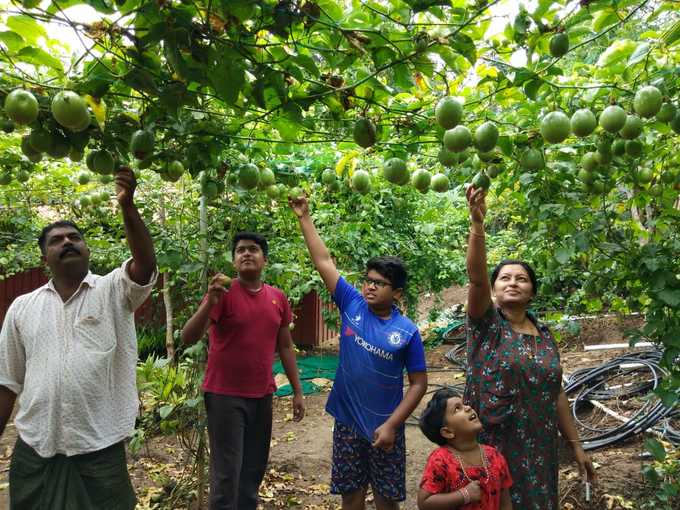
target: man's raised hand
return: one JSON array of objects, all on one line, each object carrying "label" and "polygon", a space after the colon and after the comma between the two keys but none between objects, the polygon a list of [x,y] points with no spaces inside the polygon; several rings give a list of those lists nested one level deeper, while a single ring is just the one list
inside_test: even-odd
[{"label": "man's raised hand", "polygon": [[117,202],[122,206],[127,206],[132,205],[137,182],[136,177],[132,169],[122,165],[118,170],[115,177],[116,193]]},{"label": "man's raised hand", "polygon": [[288,201],[289,205],[298,218],[302,217],[309,214],[309,206],[307,198],[303,195],[296,198],[289,197]]},{"label": "man's raised hand", "polygon": [[212,306],[218,303],[220,298],[223,294],[227,293],[229,288],[231,284],[231,278],[221,273],[217,273],[217,274],[213,276],[209,284],[207,295]]}]

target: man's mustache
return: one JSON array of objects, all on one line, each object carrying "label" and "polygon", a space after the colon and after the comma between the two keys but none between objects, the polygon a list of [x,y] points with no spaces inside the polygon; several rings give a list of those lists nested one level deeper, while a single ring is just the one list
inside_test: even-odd
[{"label": "man's mustache", "polygon": [[80,252],[75,247],[71,246],[66,246],[61,252],[59,257],[60,259],[62,258],[69,253],[74,253],[80,255]]}]

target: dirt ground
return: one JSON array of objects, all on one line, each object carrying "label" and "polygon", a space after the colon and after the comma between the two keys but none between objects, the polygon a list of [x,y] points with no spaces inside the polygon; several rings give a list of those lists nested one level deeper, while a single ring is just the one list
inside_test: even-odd
[{"label": "dirt ground", "polygon": [[[327,396],[325,392],[306,397],[307,414],[301,423],[292,422],[290,398],[275,399],[274,426],[269,468],[260,492],[262,509],[297,508],[308,510],[340,509],[339,498],[328,494],[329,489],[332,419],[323,411]],[[641,473],[644,433],[623,444],[591,452],[600,479],[593,503],[584,503],[577,470],[569,458],[567,447],[563,445],[563,461],[560,466],[561,508],[565,510],[592,509],[636,509],[645,498],[645,488]],[[164,487],[169,488],[188,471],[182,448],[175,437],[158,437],[150,440],[147,447],[135,456],[129,456],[129,467],[139,500],[138,509],[170,508],[153,502],[160,500]],[[583,345],[622,341],[622,330],[639,321],[636,317],[623,322],[616,318],[597,317],[583,321],[580,337],[565,338],[562,348],[562,360],[565,374],[580,368],[593,366],[623,353],[619,350],[583,352]],[[428,455],[434,447],[414,425],[407,425],[407,499],[402,508],[408,510],[417,509],[415,499],[421,474]],[[443,344],[427,353],[430,384],[455,384],[463,381],[463,373],[452,366],[444,355],[452,346]],[[8,506],[8,488],[7,477],[12,447],[16,438],[15,428],[10,424],[0,442],[0,509]],[[445,292],[442,299],[432,299],[420,309],[425,315],[432,306],[446,306],[463,300],[465,295],[463,289],[455,288]],[[184,508],[188,506],[174,504],[173,508]],[[367,508],[375,508],[370,501]]]}]

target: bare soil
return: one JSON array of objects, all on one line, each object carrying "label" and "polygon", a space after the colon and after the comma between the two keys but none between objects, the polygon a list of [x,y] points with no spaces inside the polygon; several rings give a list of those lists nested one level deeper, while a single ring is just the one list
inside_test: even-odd
[{"label": "bare soil", "polygon": [[[297,508],[308,510],[341,508],[339,498],[329,493],[332,418],[324,412],[327,392],[306,396],[307,414],[301,423],[293,423],[290,398],[275,398],[273,439],[268,471],[260,492],[262,509]],[[564,444],[560,473],[561,508],[565,510],[596,509],[618,510],[639,508],[639,503],[646,500],[645,487],[641,473],[644,433],[625,443],[591,452],[591,456],[596,465],[599,481],[593,502],[585,504],[577,471],[570,458],[568,448]],[[157,437],[150,439],[139,455],[129,456],[129,468],[139,500],[138,509],[163,508],[196,508],[196,503],[169,506],[163,503],[163,493],[184,476],[190,476],[190,469],[184,452],[176,437]],[[624,352],[617,350],[582,352],[583,344],[621,342],[624,328],[639,324],[639,320],[596,317],[583,321],[579,338],[563,338],[562,359],[565,374],[580,368],[595,366]],[[435,448],[414,425],[407,425],[407,499],[402,508],[412,510],[417,508],[415,501],[421,474],[428,455]],[[463,382],[463,372],[452,367],[444,355],[452,346],[442,345],[427,353],[428,364],[434,368],[429,375],[429,382],[433,385]],[[17,433],[11,423],[0,441],[0,509],[8,506],[8,486],[7,479],[10,456]],[[465,301],[465,289],[458,287],[446,290],[437,300],[430,295],[420,309],[422,318],[433,306],[445,306]],[[424,402],[414,414],[419,414]],[[367,508],[375,508],[370,501]]]}]

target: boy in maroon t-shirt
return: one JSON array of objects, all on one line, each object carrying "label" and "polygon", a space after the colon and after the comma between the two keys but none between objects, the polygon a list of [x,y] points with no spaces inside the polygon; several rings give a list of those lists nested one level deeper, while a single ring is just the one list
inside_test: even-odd
[{"label": "boy in maroon t-shirt", "polygon": [[292,320],[291,308],[285,295],[281,290],[261,282],[262,272],[267,262],[268,244],[262,235],[242,231],[233,238],[232,248],[233,262],[239,276],[225,289],[225,275],[218,274],[212,279],[206,295],[198,309],[182,330],[182,341],[189,344],[197,341],[209,331],[209,346],[207,366],[203,387],[207,415],[210,447],[210,510],[256,510],[258,490],[264,475],[268,458],[272,426],[272,394],[276,389],[272,372],[274,354],[277,349],[285,372],[294,390],[293,405],[295,421],[301,420],[304,414],[303,398],[289,326]]}]

